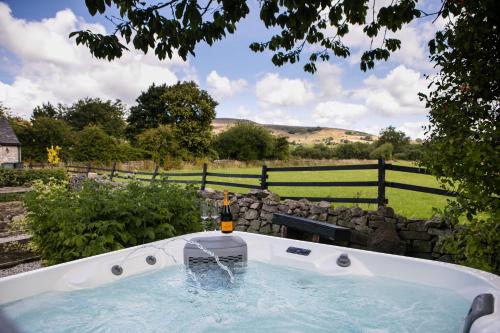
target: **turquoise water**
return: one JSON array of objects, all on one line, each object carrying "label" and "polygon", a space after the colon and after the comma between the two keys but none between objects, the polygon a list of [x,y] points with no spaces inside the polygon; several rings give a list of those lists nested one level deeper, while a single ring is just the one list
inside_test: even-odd
[{"label": "turquoise water", "polygon": [[299,270],[249,261],[248,267],[236,273],[234,284],[230,283],[226,273],[217,268],[213,271],[198,272],[194,280],[181,267],[172,267],[128,278],[101,287],[71,292],[49,292],[2,306],[2,310],[15,322],[22,331],[27,333],[90,332],[285,332],[366,332],[374,333],[391,332],[399,333],[410,332],[457,332],[468,310],[469,302],[452,291],[403,282],[397,280],[368,277],[330,277]]}]

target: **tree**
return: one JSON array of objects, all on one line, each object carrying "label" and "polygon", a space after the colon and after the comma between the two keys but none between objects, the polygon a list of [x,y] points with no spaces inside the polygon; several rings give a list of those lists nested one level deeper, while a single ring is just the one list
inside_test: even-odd
[{"label": "tree", "polygon": [[130,134],[137,133],[145,129],[157,127],[162,124],[166,125],[170,125],[176,138],[181,146],[186,149],[194,156],[204,156],[209,152],[212,138],[211,128],[211,124],[215,116],[215,108],[217,104],[206,91],[200,89],[195,82],[183,82],[170,86],[151,86],[147,91],[142,93],[137,100],[138,105],[131,108],[130,115],[127,120],[131,129]]},{"label": "tree", "polygon": [[259,160],[272,157],[275,147],[275,139],[271,133],[265,128],[251,123],[241,122],[221,133],[216,137],[215,146],[220,158],[225,159],[230,159],[246,161]]},{"label": "tree", "polygon": [[[433,79],[430,94],[420,94],[430,111],[429,116],[430,125],[427,130],[429,138],[424,144],[425,150],[423,165],[430,169],[441,181],[444,186],[453,186],[459,194],[456,201],[452,201],[445,213],[456,225],[456,231],[450,239],[449,248],[460,253],[459,262],[500,273],[500,258],[497,253],[500,242],[500,175],[499,171],[500,159],[500,114],[499,110],[500,102],[500,50],[499,46],[500,2],[493,0],[479,0],[475,1],[446,1],[442,12],[454,16],[429,44],[432,60],[440,71]],[[459,223],[459,217],[465,213],[468,223]]]},{"label": "tree", "polygon": [[[375,0],[370,9],[368,0],[351,0],[329,1],[320,0],[302,1],[289,1],[265,0],[260,2],[260,19],[264,25],[276,33],[269,41],[252,43],[249,48],[256,52],[272,51],[272,63],[278,66],[288,63],[299,62],[303,49],[317,49],[309,55],[308,61],[304,66],[304,70],[311,72],[316,71],[315,62],[319,59],[327,61],[332,53],[336,56],[346,58],[350,53],[349,48],[341,41],[353,25],[364,25],[363,31],[367,38],[373,40],[379,34],[384,36],[381,45],[364,52],[361,58],[361,70],[374,67],[375,60],[388,59],[390,53],[400,48],[400,40],[385,37],[387,30],[395,32],[416,17],[427,14],[415,8],[417,0],[404,0],[381,7],[375,17]],[[175,52],[186,61],[188,54],[195,55],[195,47],[201,42],[209,45],[236,31],[238,23],[249,14],[250,10],[246,0],[188,1],[182,0],[142,2],[138,1],[102,0],[90,0],[85,2],[91,15],[108,11],[117,12],[119,17],[111,16],[110,20],[116,27],[112,35],[103,35],[89,30],[72,32],[68,37],[75,37],[75,43],[86,45],[94,56],[110,60],[121,57],[127,48],[118,38],[118,33],[128,44],[132,41],[133,47],[146,53],[151,48],[159,59],[172,58]]]},{"label": "tree", "polygon": [[61,119],[63,114],[65,111],[65,106],[61,104],[60,104],[56,107],[54,106],[49,102],[45,103],[43,103],[42,106],[36,106],[33,111],[31,118],[31,120],[33,120],[37,118],[43,117],[55,119]]},{"label": "tree", "polygon": [[37,161],[46,161],[47,155],[47,148],[53,146],[58,146],[62,148],[61,158],[66,159],[70,158],[73,150],[74,136],[71,127],[65,122],[61,120],[39,116],[30,123],[25,121],[11,121],[11,124],[14,124],[13,128],[21,143],[23,151],[23,159]]},{"label": "tree", "polygon": [[404,147],[410,144],[410,138],[402,131],[397,131],[393,125],[381,130],[377,144],[377,146],[381,146],[389,142],[393,147],[394,153],[398,153],[402,152]]},{"label": "tree", "polygon": [[375,159],[381,159],[390,160],[392,159],[393,149],[394,149],[392,144],[387,142],[381,145],[375,149],[370,153],[370,158]]},{"label": "tree", "polygon": [[116,140],[107,134],[103,129],[96,125],[89,125],[76,134],[74,159],[78,161],[92,161],[107,162],[116,160],[117,144]]},{"label": "tree", "polygon": [[109,100],[103,101],[98,98],[85,98],[79,100],[69,107],[68,106],[62,115],[62,119],[66,120],[71,126],[77,130],[81,130],[90,125],[98,125],[108,134],[112,136],[119,137],[123,136],[124,134],[126,124],[124,120],[125,107],[119,99],[113,102]]},{"label": "tree", "polygon": [[171,127],[167,125],[160,125],[159,127],[147,129],[137,137],[137,142],[139,147],[144,150],[150,152],[153,159],[157,164],[165,165],[170,160],[182,160],[188,154],[181,146],[177,140]]},{"label": "tree", "polygon": [[130,108],[130,113],[127,119],[128,126],[127,127],[127,137],[132,141],[136,140],[136,136],[146,129],[158,127],[161,124],[170,124],[170,117],[162,100],[161,97],[167,90],[168,86],[164,84],[157,86],[153,83],[145,92],[142,92],[136,100],[137,105]]}]

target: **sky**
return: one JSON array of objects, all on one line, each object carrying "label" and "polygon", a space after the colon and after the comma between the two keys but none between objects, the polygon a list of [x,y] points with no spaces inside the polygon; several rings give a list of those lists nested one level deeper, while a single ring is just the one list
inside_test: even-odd
[{"label": "sky", "polygon": [[[210,47],[206,45],[197,46],[196,55],[184,61],[178,57],[160,61],[150,52],[145,54],[132,48],[122,58],[110,62],[93,58],[87,48],[77,45],[67,35],[73,31],[87,29],[102,33],[113,31],[113,25],[102,15],[90,16],[83,0],[0,0],[0,102],[16,115],[29,118],[34,107],[45,102],[71,104],[80,98],[91,97],[123,101],[128,107],[133,106],[138,95],[152,84],[173,84],[178,81],[192,80],[210,93],[219,104],[216,109],[217,117],[246,118],[260,123],[302,126],[318,126],[342,128],[378,134],[381,129],[391,125],[405,132],[414,139],[424,137],[422,126],[427,125],[427,112],[417,93],[427,91],[428,82],[424,75],[432,75],[435,71],[428,59],[427,43],[443,23],[429,18],[419,19],[404,27],[397,35],[402,42],[402,48],[394,53],[387,62],[378,62],[373,70],[362,72],[359,68],[361,53],[370,47],[370,40],[363,34],[360,26],[353,27],[343,41],[351,48],[351,56],[345,60],[331,56],[329,62],[317,62],[318,71],[313,75],[303,71],[303,63],[276,67],[271,63],[271,52],[253,53],[248,46],[254,41],[266,41],[272,34],[259,20],[257,0],[250,0],[250,15],[238,25],[236,33]],[[429,11],[440,5],[440,1],[426,0],[419,3],[419,8]],[[389,0],[377,0],[376,5],[380,6]]]}]

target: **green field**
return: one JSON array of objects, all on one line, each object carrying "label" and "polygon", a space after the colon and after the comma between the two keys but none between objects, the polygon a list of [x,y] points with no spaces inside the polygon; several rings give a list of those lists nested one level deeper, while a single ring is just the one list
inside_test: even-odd
[{"label": "green field", "polygon": [[[411,218],[425,218],[433,215],[433,208],[443,208],[446,204],[448,197],[411,191],[390,188],[386,188],[386,195],[389,201],[389,205],[395,209],[396,213]],[[270,172],[268,182],[285,182],[338,181],[377,181],[377,170],[350,170],[348,171],[309,171],[287,172]],[[284,196],[298,197],[302,196],[313,197],[346,197],[377,198],[377,187],[269,187],[270,190]],[[386,180],[391,181],[416,185],[440,188],[437,181],[433,176],[393,171],[386,171]],[[260,175],[262,169],[258,167],[232,167],[215,169],[209,167],[208,172],[225,173],[253,174]],[[259,179],[234,178],[209,176],[207,180],[236,183],[259,185]],[[226,188],[232,192],[247,193],[250,189],[213,185],[206,185],[216,189],[222,189]],[[202,172],[197,169],[172,170],[168,173]],[[200,180],[202,177],[169,177],[169,179]],[[359,206],[368,209],[376,209],[376,204],[359,204]],[[350,206],[355,204],[334,203],[335,207],[339,205]],[[146,175],[137,175],[138,178],[151,178]],[[397,162],[401,165],[411,165],[411,163]],[[367,162],[359,162],[365,164]],[[118,174],[124,176],[126,174]]]}]

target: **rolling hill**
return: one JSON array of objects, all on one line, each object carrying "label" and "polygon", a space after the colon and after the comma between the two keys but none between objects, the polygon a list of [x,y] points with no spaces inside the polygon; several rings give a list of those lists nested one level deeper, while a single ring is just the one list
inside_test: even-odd
[{"label": "rolling hill", "polygon": [[260,124],[246,119],[224,118],[217,118],[212,122],[214,135],[223,131],[239,122],[244,122],[253,123],[264,127],[271,131],[275,135],[284,136],[288,137],[289,141],[296,144],[312,144],[323,143],[328,144],[345,142],[345,140],[352,142],[370,142],[378,137],[368,133],[351,130],[341,129],[337,128],[319,127],[293,126],[268,124]]}]

